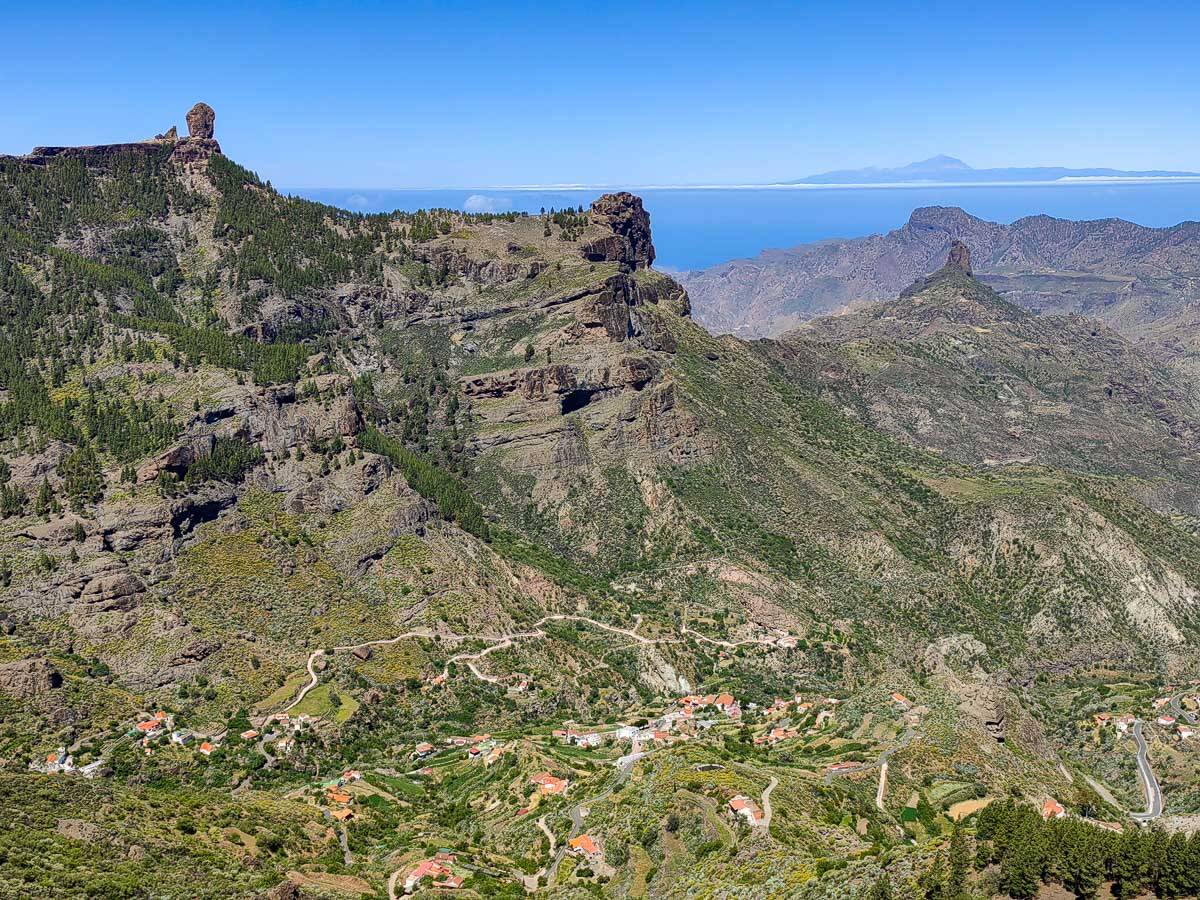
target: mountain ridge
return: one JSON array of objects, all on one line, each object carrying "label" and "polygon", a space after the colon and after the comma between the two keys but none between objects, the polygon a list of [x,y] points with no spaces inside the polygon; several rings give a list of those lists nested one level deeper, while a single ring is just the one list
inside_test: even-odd
[{"label": "mountain ridge", "polygon": [[1200,177],[1200,173],[1168,170],[1125,170],[1099,167],[1077,168],[1051,166],[974,168],[961,160],[944,154],[939,154],[927,159],[892,168],[867,167],[862,169],[829,171],[782,183],[787,184],[873,184],[939,182],[979,182],[988,183],[1038,181],[1052,181],[1074,178],[1161,178]]},{"label": "mountain ridge", "polygon": [[[208,136],[0,160],[0,795],[0,893],[139,895],[151,870],[156,894],[183,897],[376,893],[431,875],[472,896],[692,897],[716,889],[821,898],[937,876],[938,850],[988,845],[990,831],[1055,797],[1077,817],[1066,840],[1108,841],[1098,821],[1135,836],[1140,784],[1129,739],[1098,727],[1100,713],[1149,716],[1156,696],[1186,702],[1200,626],[1200,549],[1193,398],[1125,339],[1082,318],[1024,314],[975,278],[980,251],[954,244],[885,303],[778,340],[746,341],[700,328],[685,287],[656,269],[649,212],[629,193],[535,216],[432,210],[368,217],[282,195],[213,147],[211,108],[195,117]],[[1169,812],[1183,818],[1195,807],[1195,780],[1173,731],[1149,726]],[[992,812],[960,813],[998,796]]]},{"label": "mountain ridge", "polygon": [[813,316],[888,297],[939,264],[955,238],[972,246],[977,274],[1020,305],[1036,310],[1081,312],[1102,318],[1136,337],[1163,318],[1186,310],[1200,295],[1194,261],[1200,242],[1200,222],[1185,222],[1167,228],[1151,228],[1117,219],[1077,221],[1030,215],[1008,225],[985,221],[955,207],[916,208],[904,225],[885,234],[852,239],[829,240],[785,250],[768,250],[755,257],[678,275],[693,297],[697,317],[709,327],[752,335],[778,334]]}]

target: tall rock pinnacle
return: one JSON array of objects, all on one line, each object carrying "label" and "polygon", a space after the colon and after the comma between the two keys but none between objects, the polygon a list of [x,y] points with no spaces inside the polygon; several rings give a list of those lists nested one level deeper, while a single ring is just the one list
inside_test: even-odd
[{"label": "tall rock pinnacle", "polygon": [[649,217],[640,198],[628,192],[604,194],[591,205],[591,220],[612,230],[612,235],[594,241],[582,248],[584,257],[594,261],[619,261],[634,269],[647,268],[652,265],[655,258],[655,250],[652,242]]},{"label": "tall rock pinnacle", "polygon": [[202,102],[195,104],[187,114],[186,118],[189,134],[193,138],[214,139],[215,112],[212,107]]},{"label": "tall rock pinnacle", "polygon": [[951,244],[946,265],[947,268],[958,270],[969,276],[972,275],[971,257],[969,248],[963,241],[955,239]]}]

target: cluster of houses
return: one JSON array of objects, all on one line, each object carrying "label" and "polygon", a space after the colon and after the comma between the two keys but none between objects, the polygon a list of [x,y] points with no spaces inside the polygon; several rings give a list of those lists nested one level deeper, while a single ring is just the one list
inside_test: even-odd
[{"label": "cluster of houses", "polygon": [[754,743],[757,745],[767,744],[772,746],[782,741],[798,736],[799,731],[795,728],[777,726],[773,728],[766,734],[754,738]]},{"label": "cluster of houses", "polygon": [[758,826],[763,821],[763,813],[755,800],[743,794],[739,794],[730,799],[728,806],[735,818],[741,818],[752,827]]},{"label": "cluster of houses", "polygon": [[[267,733],[267,741],[274,743],[277,753],[287,753],[294,747],[296,735],[302,731],[314,726],[318,720],[309,714],[292,715],[286,712],[273,714],[265,719],[261,727],[265,729],[271,729]],[[259,732],[255,731],[254,737],[244,739],[251,740],[258,736]]]},{"label": "cluster of houses", "polygon": [[407,875],[404,882],[405,893],[411,894],[428,878],[433,888],[456,890],[462,887],[465,879],[461,876],[454,874],[453,867],[455,860],[454,854],[448,848],[437,851],[434,857],[420,861]]},{"label": "cluster of houses", "polygon": [[50,774],[58,774],[79,775],[90,778],[103,774],[104,762],[101,758],[82,766],[76,766],[73,758],[65,747],[59,747],[57,750],[47,755],[44,760],[39,757],[31,761],[29,768],[34,771]]},{"label": "cluster of houses", "polygon": [[731,719],[739,719],[742,714],[740,703],[729,693],[703,695],[689,695],[682,697],[678,701],[682,715],[686,717],[695,716],[698,711],[712,708]]},{"label": "cluster of houses", "polygon": [[[1163,713],[1155,718],[1154,723],[1159,727],[1169,731],[1174,728],[1176,737],[1181,741],[1186,741],[1196,737],[1197,729],[1189,723],[1179,722],[1176,717],[1168,713]],[[1112,724],[1120,734],[1128,733],[1137,720],[1136,716],[1129,714],[1123,714],[1099,713],[1094,716],[1095,723],[1102,728]],[[1154,701],[1155,708],[1161,709],[1169,701],[1169,697]]]},{"label": "cluster of houses", "polygon": [[330,808],[329,814],[333,820],[344,823],[354,819],[354,813],[351,807],[353,796],[345,790],[345,786],[362,779],[362,772],[352,769],[344,771],[340,777],[323,782],[321,786],[324,790],[324,800]]},{"label": "cluster of houses", "polygon": [[[447,747],[466,748],[467,758],[471,760],[482,760],[485,766],[489,767],[500,759],[504,751],[504,746],[493,740],[489,734],[479,734],[472,736],[457,736],[446,739],[445,743]],[[417,744],[409,757],[415,760],[425,759],[435,753],[437,748],[432,742],[422,741]]]}]

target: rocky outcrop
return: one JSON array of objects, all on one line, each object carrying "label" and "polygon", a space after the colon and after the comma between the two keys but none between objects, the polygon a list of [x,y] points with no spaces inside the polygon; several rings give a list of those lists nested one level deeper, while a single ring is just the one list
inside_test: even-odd
[{"label": "rocky outcrop", "polygon": [[205,103],[197,102],[186,115],[189,137],[210,140],[214,138],[215,112],[212,107]]},{"label": "rocky outcrop", "polygon": [[650,268],[655,258],[655,252],[651,237],[650,220],[640,198],[627,191],[602,196],[593,202],[591,209],[591,221],[612,230],[612,234],[591,241],[580,250],[585,258],[594,262],[606,261],[623,263],[634,269]]},{"label": "rocky outcrop", "polygon": [[137,470],[137,483],[144,484],[153,481],[164,472],[180,476],[184,475],[189,467],[201,456],[211,453],[215,443],[215,436],[210,433],[192,435],[184,441],[170,448]]},{"label": "rocky outcrop", "polygon": [[46,660],[41,656],[0,664],[0,691],[21,700],[38,704],[43,702],[63,685],[62,675]]},{"label": "rocky outcrop", "polygon": [[962,241],[957,239],[952,241],[949,251],[946,268],[959,271],[969,276],[972,275],[971,256],[968,246]]}]

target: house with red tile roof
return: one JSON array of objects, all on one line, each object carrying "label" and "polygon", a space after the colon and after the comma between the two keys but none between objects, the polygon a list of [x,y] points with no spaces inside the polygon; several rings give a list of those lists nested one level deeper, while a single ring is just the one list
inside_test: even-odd
[{"label": "house with red tile roof", "polygon": [[569,840],[568,845],[571,852],[591,858],[599,854],[600,850],[592,838],[588,835],[584,834]]},{"label": "house with red tile roof", "polygon": [[199,745],[198,750],[202,755],[209,756],[215,748],[213,744],[208,741],[204,741]]},{"label": "house with red tile roof", "polygon": [[353,818],[353,811],[348,808],[341,808],[336,810],[332,811],[331,816],[336,820],[340,822],[346,822]]},{"label": "house with red tile roof", "polygon": [[448,861],[440,861],[436,859],[430,859],[422,860],[408,875],[405,880],[404,889],[406,893],[412,893],[424,878],[454,878],[453,873],[447,863],[454,861],[452,856]]},{"label": "house with red tile roof", "polygon": [[1047,820],[1064,818],[1066,815],[1066,809],[1054,799],[1049,797],[1044,803],[1041,810],[1042,817]]},{"label": "house with red tile roof", "polygon": [[542,772],[530,779],[530,783],[538,787],[541,794],[548,795],[565,795],[569,786],[569,780],[556,777],[547,772]]},{"label": "house with red tile roof", "polygon": [[752,826],[758,825],[764,816],[755,801],[744,795],[738,795],[729,800],[729,808],[734,815],[742,818]]}]

